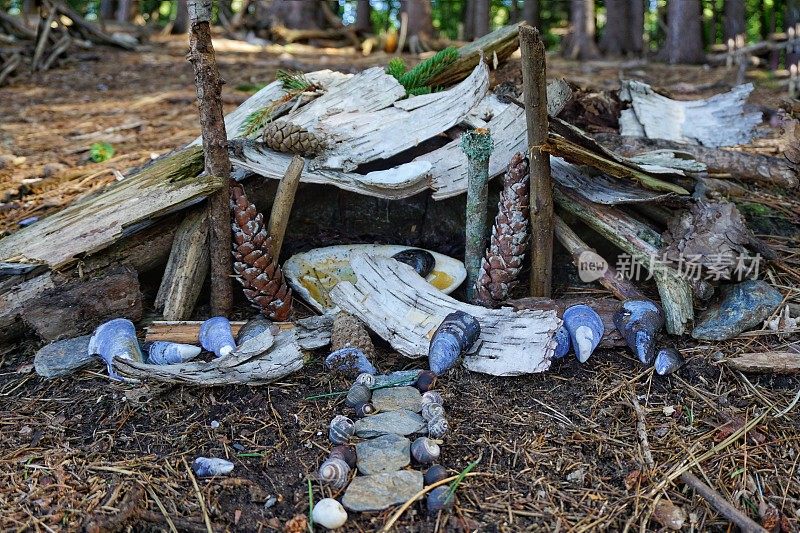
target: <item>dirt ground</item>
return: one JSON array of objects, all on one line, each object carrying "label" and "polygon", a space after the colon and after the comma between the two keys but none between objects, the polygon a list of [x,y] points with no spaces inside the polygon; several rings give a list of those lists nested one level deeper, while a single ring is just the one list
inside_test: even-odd
[{"label": "dirt ground", "polygon": [[[797,377],[745,375],[726,367],[725,359],[742,352],[799,349],[799,339],[752,333],[724,343],[678,342],[689,363],[671,378],[658,377],[624,350],[598,352],[583,366],[572,357],[556,362],[547,374],[499,379],[457,370],[440,381],[452,430],[444,440],[442,462],[454,475],[479,458],[479,464],[459,488],[453,513],[428,517],[422,503],[412,505],[395,524],[401,531],[664,531],[670,503],[686,514],[683,531],[732,531],[728,521],[678,478],[692,460],[690,470],[756,521],[775,519],[789,531],[800,530],[800,381]],[[320,352],[312,355],[304,370],[268,387],[228,387],[126,386],[108,382],[100,365],[63,379],[44,381],[31,370],[36,340],[0,349],[0,531],[207,531],[279,531],[290,518],[308,511],[308,482],[311,478],[314,500],[333,494],[312,478],[330,446],[325,435],[329,419],[345,409],[340,399],[306,400],[310,396],[344,389],[347,385],[323,372]],[[41,74],[20,76],[0,91],[0,152],[26,158],[0,172],[0,231],[13,231],[24,218],[45,215],[115,180],[117,174],[189,142],[199,134],[191,73],[182,39],[158,38],[147,53],[133,54],[100,49],[82,55],[63,67]],[[780,253],[781,265],[768,265],[763,274],[794,304],[800,303],[797,200],[778,191],[752,189],[751,201],[767,207],[748,212],[759,233]],[[276,67],[355,70],[387,59],[242,53],[220,46],[219,61],[226,84],[226,112],[245,99],[253,87],[272,81]],[[615,87],[621,73],[681,92],[691,83],[709,90],[733,79],[731,72],[641,64],[597,63],[581,66],[553,59],[550,73],[605,89]],[[230,477],[195,481],[186,467],[197,455],[229,458],[236,466]],[[350,516],[347,531],[374,531],[383,526],[395,510]],[[111,142],[117,155],[102,164],[88,161],[88,146],[95,141]],[[753,102],[774,109],[781,98],[773,84],[760,82]],[[377,365],[384,371],[417,366],[383,349]],[[606,295],[599,288],[559,285],[559,295]]]}]

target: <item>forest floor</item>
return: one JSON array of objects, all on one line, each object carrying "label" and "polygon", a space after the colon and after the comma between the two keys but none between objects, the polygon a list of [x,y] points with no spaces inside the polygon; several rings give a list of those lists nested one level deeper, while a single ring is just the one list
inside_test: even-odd
[{"label": "forest floor", "polygon": [[[686,458],[700,460],[691,471],[756,520],[768,512],[784,518],[791,532],[800,529],[800,377],[745,375],[727,368],[724,359],[741,352],[797,349],[797,339],[748,333],[731,341],[714,343],[680,342],[688,364],[671,378],[658,377],[626,351],[601,351],[582,366],[572,357],[557,362],[544,374],[502,379],[456,370],[440,382],[452,430],[443,447],[442,464],[455,474],[480,457],[475,473],[460,486],[453,514],[427,517],[423,504],[414,504],[396,524],[401,531],[660,531],[670,502],[687,514],[685,531],[730,531],[729,523],[677,478]],[[29,339],[22,345],[0,348],[0,510],[0,531],[154,530],[207,531],[207,520],[215,531],[280,531],[290,518],[308,511],[308,483],[328,451],[327,424],[341,409],[341,401],[304,399],[347,387],[324,372],[318,352],[302,371],[268,387],[129,387],[108,382],[100,365],[63,379],[43,380],[31,370],[36,343]],[[0,152],[26,158],[0,171],[0,231],[12,231],[27,217],[45,215],[116,180],[117,174],[189,142],[199,134],[192,75],[182,38],[158,38],[147,53],[125,53],[100,48],[50,72],[18,77],[0,91]],[[234,109],[254,88],[273,80],[276,68],[356,70],[388,61],[385,57],[241,53],[219,41],[218,58],[224,79],[226,111]],[[793,303],[798,303],[798,202],[775,191],[753,189],[753,200],[768,207],[751,212],[758,231],[780,254],[789,271],[767,266],[765,276]],[[728,71],[635,64],[624,75],[692,96],[724,91],[734,75]],[[600,88],[616,88],[623,64],[610,62],[581,65],[552,58],[550,74]],[[230,458],[237,466],[230,477],[195,481],[186,466],[198,455]],[[347,531],[375,531],[394,513],[351,514]],[[774,109],[782,96],[771,80],[760,81],[752,102]],[[100,141],[112,143],[117,154],[101,164],[88,161],[90,144]],[[415,367],[414,362],[388,354],[376,362],[382,371]],[[603,291],[583,286],[559,286],[559,294],[607,295]],[[331,495],[330,489],[313,482],[314,500]]]}]

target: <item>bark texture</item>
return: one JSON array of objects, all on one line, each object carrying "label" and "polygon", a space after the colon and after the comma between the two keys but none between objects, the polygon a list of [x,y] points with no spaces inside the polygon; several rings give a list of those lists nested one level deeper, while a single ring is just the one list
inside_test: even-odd
[{"label": "bark texture", "polygon": [[571,59],[582,60],[592,59],[599,56],[599,52],[595,41],[595,4],[594,0],[571,0],[570,7],[570,33],[566,38],[563,52],[565,56]]},{"label": "bark texture", "polygon": [[482,37],[489,33],[490,0],[474,0],[474,37],[477,38]]},{"label": "bark texture", "polygon": [[723,19],[723,34],[726,43],[730,39],[736,39],[737,36],[745,34],[745,9],[744,0],[725,0]]},{"label": "bark texture", "polygon": [[372,33],[373,30],[371,20],[371,9],[369,0],[358,0],[356,8],[356,13],[355,30],[364,33]]},{"label": "bark texture", "polygon": [[642,0],[606,0],[606,22],[600,42],[600,48],[606,55],[617,56],[629,54],[637,55],[641,53],[643,44],[644,6]]},{"label": "bark texture", "polygon": [[699,63],[703,61],[704,57],[701,28],[701,21],[700,0],[683,0],[679,1],[668,2],[668,18],[666,52],[666,58],[669,63]]}]

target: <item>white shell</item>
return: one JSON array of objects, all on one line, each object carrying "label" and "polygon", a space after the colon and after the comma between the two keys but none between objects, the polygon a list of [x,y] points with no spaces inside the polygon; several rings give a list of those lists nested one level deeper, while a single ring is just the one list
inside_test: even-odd
[{"label": "white shell", "polygon": [[337,500],[330,498],[324,498],[315,504],[311,514],[313,522],[328,529],[335,529],[341,527],[346,523],[348,516],[344,508]]},{"label": "white shell", "polygon": [[445,416],[445,410],[441,404],[429,402],[430,403],[425,403],[422,407],[421,414],[423,418],[427,421],[431,421],[437,418]]},{"label": "white shell", "polygon": [[443,398],[439,392],[435,390],[431,390],[422,394],[421,402],[423,407],[427,404],[433,403],[443,405],[444,401]]},{"label": "white shell", "polygon": [[375,376],[371,374],[367,373],[360,373],[357,377],[354,384],[360,384],[372,389],[376,382]]},{"label": "white shell", "polygon": [[[415,247],[399,245],[354,244],[317,248],[291,257],[282,266],[283,271],[294,291],[317,310],[324,313],[336,308],[326,295],[339,281],[357,281],[348,259],[354,254],[363,252],[371,256],[390,257],[397,253]],[[435,269],[425,278],[429,283],[445,294],[453,292],[466,278],[466,270],[462,262],[448,256],[430,251],[436,261]]]}]

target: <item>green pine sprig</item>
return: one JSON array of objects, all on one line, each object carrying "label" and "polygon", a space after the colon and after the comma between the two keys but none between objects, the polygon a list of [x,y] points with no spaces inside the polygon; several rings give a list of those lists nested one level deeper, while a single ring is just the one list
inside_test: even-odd
[{"label": "green pine sprig", "polygon": [[261,130],[271,121],[273,112],[278,105],[294,98],[304,92],[317,89],[317,86],[313,83],[303,74],[299,72],[294,72],[278,69],[276,73],[277,80],[281,82],[283,88],[286,93],[282,98],[250,113],[244,120],[240,129],[240,135],[244,137],[248,137]]},{"label": "green pine sprig", "polygon": [[283,88],[287,93],[294,92],[302,92],[310,90],[315,87],[314,86],[303,73],[278,69],[276,73],[276,77],[282,84]]},{"label": "green pine sprig", "polygon": [[410,70],[406,70],[406,66],[401,58],[393,58],[387,66],[386,72],[396,78],[401,85],[406,89],[407,96],[417,96],[421,94],[427,94],[440,90],[430,86],[430,82],[454,63],[459,58],[459,53],[456,47],[449,47],[438,52],[433,56],[421,62]]}]

